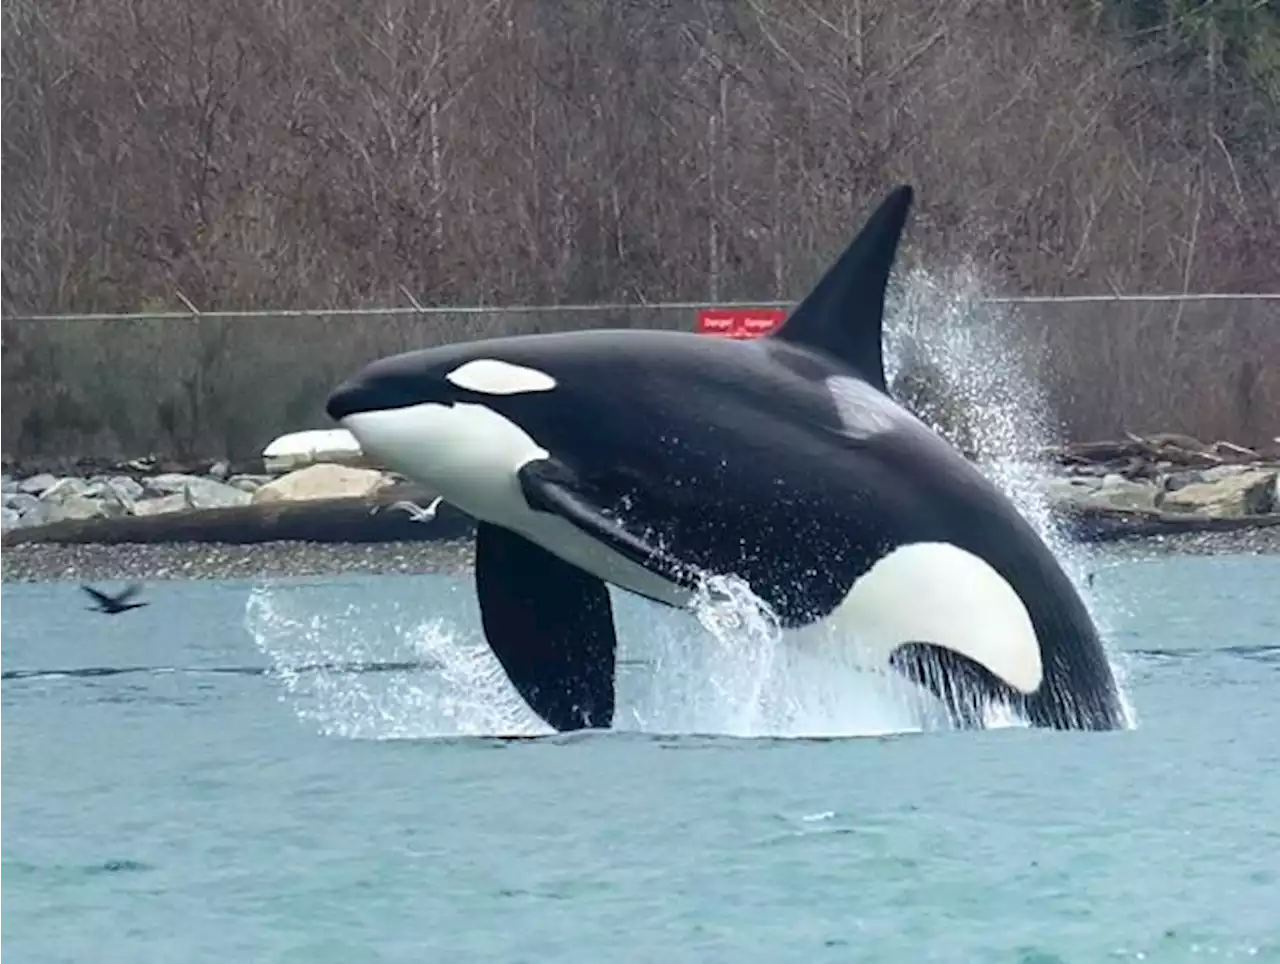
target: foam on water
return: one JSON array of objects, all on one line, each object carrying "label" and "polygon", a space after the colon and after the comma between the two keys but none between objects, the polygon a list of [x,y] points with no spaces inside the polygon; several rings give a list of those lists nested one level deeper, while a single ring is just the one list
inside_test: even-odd
[{"label": "foam on water", "polygon": [[[740,736],[859,736],[930,729],[948,725],[937,703],[895,675],[869,673],[852,662],[852,648],[787,645],[773,612],[737,577],[713,577],[700,588],[689,616],[611,590],[619,628],[617,729],[658,733],[692,733]],[[476,615],[428,615],[393,602],[361,603],[326,612],[316,591],[263,587],[250,594],[246,627],[273,663],[283,699],[324,733],[355,738],[412,738],[475,735],[538,735],[552,731],[525,706],[486,645]],[[1010,310],[984,303],[976,272],[962,268],[939,278],[918,270],[898,280],[889,293],[885,361],[890,384],[902,400],[949,440],[974,455],[980,468],[1010,497],[1054,551],[1084,597],[1106,637],[1110,622],[1084,584],[1091,555],[1056,531],[1042,489],[1044,470],[1034,459],[1042,446],[1057,436],[1043,393],[1018,362],[1010,337],[1016,319]],[[373,675],[298,668],[364,660],[421,662],[427,669]],[[985,708],[989,727],[1026,725],[1003,707]],[[929,391],[909,376],[927,370]],[[1110,656],[1124,691],[1125,667]]]}]

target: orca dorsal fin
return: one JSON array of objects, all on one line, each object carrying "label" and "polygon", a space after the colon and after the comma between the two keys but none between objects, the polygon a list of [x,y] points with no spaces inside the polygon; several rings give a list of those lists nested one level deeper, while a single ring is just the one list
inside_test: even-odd
[{"label": "orca dorsal fin", "polygon": [[882,333],[886,288],[913,196],[911,185],[900,185],[888,194],[841,257],[831,266],[773,337],[821,351],[838,358],[880,391],[887,392],[883,366]]}]

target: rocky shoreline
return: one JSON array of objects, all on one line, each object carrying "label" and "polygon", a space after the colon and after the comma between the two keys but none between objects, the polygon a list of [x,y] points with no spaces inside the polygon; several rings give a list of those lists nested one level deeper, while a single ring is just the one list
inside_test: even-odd
[{"label": "rocky shoreline", "polygon": [[[472,520],[446,505],[431,518],[416,519],[412,506],[428,505],[434,496],[390,472],[335,460],[267,467],[268,471],[235,473],[223,462],[184,472],[152,462],[128,462],[87,476],[10,472],[3,477],[3,580],[89,579],[249,578],[343,573],[466,571],[470,566]],[[1280,452],[1261,452],[1222,441],[1209,445],[1181,436],[1168,435],[1066,446],[1042,452],[1036,476],[1054,519],[1068,535],[1083,542],[1143,541],[1164,551],[1280,553]]]}]

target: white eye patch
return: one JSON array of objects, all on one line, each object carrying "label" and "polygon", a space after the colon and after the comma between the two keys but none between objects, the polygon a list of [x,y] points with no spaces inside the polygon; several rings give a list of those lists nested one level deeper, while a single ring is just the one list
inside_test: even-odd
[{"label": "white eye patch", "polygon": [[461,388],[480,393],[492,395],[510,395],[553,390],[558,385],[554,378],[542,371],[494,359],[477,359],[464,364],[447,375],[447,380]]}]

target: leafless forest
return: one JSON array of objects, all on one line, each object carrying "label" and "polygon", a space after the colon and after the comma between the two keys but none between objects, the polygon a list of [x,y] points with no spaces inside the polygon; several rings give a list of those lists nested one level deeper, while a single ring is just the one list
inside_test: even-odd
[{"label": "leafless forest", "polygon": [[[609,0],[186,0],[4,0],[3,423],[5,456],[36,461],[73,456],[247,456],[279,432],[324,423],[319,404],[332,381],[375,354],[451,338],[602,323],[690,327],[693,313],[84,323],[11,321],[12,314],[181,309],[180,294],[202,309],[483,304],[794,298],[803,294],[889,185],[909,180],[920,192],[901,264],[941,270],[972,263],[993,294],[1280,291],[1280,14],[1260,0],[696,0],[674,3]],[[1074,437],[1169,429],[1254,443],[1280,434],[1280,301],[1247,303],[1037,306],[1018,312],[1016,342],[1045,381],[1065,430]]]}]

